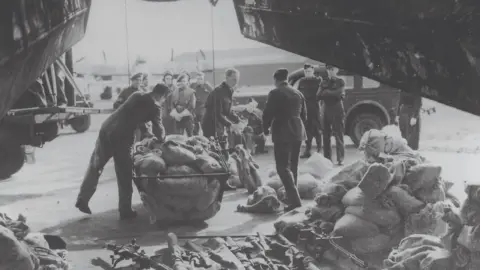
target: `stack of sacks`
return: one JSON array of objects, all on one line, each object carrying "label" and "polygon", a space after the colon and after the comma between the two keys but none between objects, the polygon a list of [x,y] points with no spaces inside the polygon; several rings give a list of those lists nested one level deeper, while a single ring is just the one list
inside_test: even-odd
[{"label": "stack of sacks", "polygon": [[[230,166],[236,166],[236,171],[239,179],[233,178],[230,185],[240,188],[246,188],[249,194],[253,194],[253,193],[258,187],[262,186],[262,181],[260,175],[258,171],[259,167],[257,163],[254,160],[249,151],[248,151],[241,145],[236,145],[233,152],[230,159],[234,161],[229,161]],[[235,170],[234,168],[230,170]]]},{"label": "stack of sacks", "polygon": [[[310,220],[317,220],[335,223],[332,234],[342,236],[347,244],[346,248],[366,258],[370,258],[373,254],[386,253],[404,237],[414,234],[428,234],[441,237],[447,233],[447,224],[441,219],[444,207],[453,207],[446,199],[445,193],[452,186],[440,177],[441,167],[426,162],[424,158],[408,147],[403,140],[384,141],[379,143],[381,150],[370,147],[364,148],[373,153],[377,153],[374,159],[362,159],[347,166],[339,171],[335,170],[323,177],[324,185],[320,186],[316,201],[317,205],[308,210],[307,214]],[[385,153],[385,143],[392,145],[386,148],[396,150]],[[384,133],[378,131],[378,133],[385,137]],[[380,157],[379,153],[388,154]],[[363,137],[362,141],[370,141]],[[373,136],[371,133],[365,136]],[[338,213],[343,213],[340,217]]]},{"label": "stack of sacks", "polygon": [[[333,166],[332,162],[321,155],[315,152],[306,162],[299,167],[298,173],[297,186],[301,199],[314,199],[316,195],[320,192],[320,188],[324,182],[323,179],[327,174],[333,170]],[[271,168],[268,172],[269,179],[264,184],[274,189],[277,193],[280,199],[285,198],[285,190],[281,181],[275,169]]]},{"label": "stack of sacks", "polygon": [[[0,257],[0,269],[39,270],[43,269],[62,270],[66,270],[71,269],[66,259],[66,244],[61,238],[53,236],[49,236],[50,239],[55,241],[49,241],[45,235],[37,233],[30,233],[29,227],[26,224],[26,220],[21,214],[17,220],[13,220],[5,214],[0,213],[0,251],[2,255]],[[56,241],[63,244],[56,247],[52,244]]]},{"label": "stack of sacks", "polygon": [[467,198],[460,209],[459,213],[454,213],[455,217],[449,220],[450,227],[457,228],[457,233],[453,233],[452,238],[457,237],[452,246],[452,252],[454,255],[454,261],[457,269],[462,269],[469,270],[480,269],[480,182],[475,183],[468,183],[466,188]]},{"label": "stack of sacks", "polygon": [[[216,153],[207,138],[199,136],[189,138],[180,135],[168,136],[163,144],[158,143],[155,138],[144,140],[133,147],[133,161],[137,175],[152,177],[163,176],[164,179],[155,178],[143,179],[137,182],[142,200],[144,205],[150,213],[151,222],[169,222],[199,220],[205,220],[214,216],[220,209],[219,195],[220,191],[220,180],[214,177],[209,177],[208,174],[214,173],[227,173],[227,169],[222,164],[221,157]],[[183,177],[168,177],[174,175]],[[207,174],[203,176],[198,174]]]},{"label": "stack of sacks", "polygon": [[388,197],[383,194],[393,178],[390,169],[382,164],[374,163],[368,169],[358,186],[348,191],[341,201],[345,208],[345,215],[338,220],[334,228],[334,234],[347,238],[351,241],[352,252],[359,254],[364,254],[381,252],[392,247],[402,238],[397,237],[401,229],[401,217],[393,202]]}]

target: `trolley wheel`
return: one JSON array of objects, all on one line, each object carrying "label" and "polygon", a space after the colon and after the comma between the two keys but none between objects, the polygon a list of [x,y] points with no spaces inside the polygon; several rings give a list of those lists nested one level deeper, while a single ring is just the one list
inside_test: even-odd
[{"label": "trolley wheel", "polygon": [[83,116],[76,117],[69,120],[68,123],[72,128],[74,130],[78,133],[82,133],[87,131],[89,128],[91,124],[91,115],[81,115]]},{"label": "trolley wheel", "polygon": [[0,180],[4,180],[10,177],[21,169],[25,163],[25,155],[24,148],[20,145],[0,145]]}]

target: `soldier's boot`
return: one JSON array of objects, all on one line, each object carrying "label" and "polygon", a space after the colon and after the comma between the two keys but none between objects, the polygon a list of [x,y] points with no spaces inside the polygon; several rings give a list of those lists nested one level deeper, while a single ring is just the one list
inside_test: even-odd
[{"label": "soldier's boot", "polygon": [[311,139],[307,139],[306,143],[306,147],[304,153],[299,157],[303,159],[309,158],[311,157],[311,153],[312,141]]}]

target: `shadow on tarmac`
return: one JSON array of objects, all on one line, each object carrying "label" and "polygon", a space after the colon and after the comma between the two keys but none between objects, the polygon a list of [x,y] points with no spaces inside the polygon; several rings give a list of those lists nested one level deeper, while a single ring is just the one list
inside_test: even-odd
[{"label": "shadow on tarmac", "polygon": [[[106,243],[114,241],[118,244],[125,244],[130,242],[134,237],[138,244],[144,247],[162,245],[166,243],[166,237],[167,233],[172,232],[178,235],[195,235],[201,231],[203,235],[223,235],[245,233],[250,233],[252,229],[260,224],[275,221],[281,214],[261,215],[256,215],[245,213],[237,213],[243,216],[241,220],[246,220],[240,223],[232,221],[232,225],[228,229],[222,230],[209,229],[209,223],[214,223],[218,216],[207,221],[196,224],[177,224],[166,227],[162,227],[150,224],[148,213],[144,210],[142,205],[139,204],[134,207],[139,215],[135,220],[129,221],[120,221],[118,218],[118,213],[116,209],[94,214],[83,218],[70,220],[53,227],[48,228],[43,230],[42,233],[54,234],[63,238],[68,244],[68,250],[76,251],[103,248]],[[216,215],[222,215],[222,210],[229,211],[231,209],[223,209]]]}]

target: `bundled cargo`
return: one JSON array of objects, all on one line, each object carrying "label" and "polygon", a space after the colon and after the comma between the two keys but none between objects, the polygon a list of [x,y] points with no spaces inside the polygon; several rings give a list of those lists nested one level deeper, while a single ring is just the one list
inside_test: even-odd
[{"label": "bundled cargo", "polygon": [[229,169],[228,165],[220,153],[220,149],[215,141],[211,141],[201,136],[187,137],[179,135],[167,136],[165,143],[160,143],[154,138],[148,138],[136,144],[132,152],[134,167],[134,180],[140,193],[143,204],[150,214],[150,223],[166,224],[189,221],[203,221],[212,217],[219,211],[223,194],[223,187],[229,177]]},{"label": "bundled cargo", "polygon": [[39,233],[31,233],[25,218],[21,214],[17,220],[13,220],[5,214],[0,213],[0,251],[2,255],[0,258],[0,269],[44,270],[44,269],[67,270],[72,269],[66,259],[66,243],[59,237],[51,235],[46,235]]},{"label": "bundled cargo", "polygon": [[[342,237],[345,248],[365,258],[373,258],[388,254],[392,248],[398,245],[400,240],[411,235],[426,234],[441,237],[445,236],[448,228],[446,222],[442,219],[444,208],[454,208],[453,203],[447,200],[448,189],[453,185],[441,178],[441,167],[430,163],[416,152],[410,149],[403,139],[389,135],[383,131],[373,130],[364,135],[361,145],[366,157],[338,170],[332,170],[323,176],[317,191],[314,205],[305,212],[309,223],[318,222],[333,225],[332,236]],[[344,269],[356,269],[351,265],[346,265]],[[335,248],[333,253],[338,253]],[[375,264],[381,263],[376,260]]]}]

